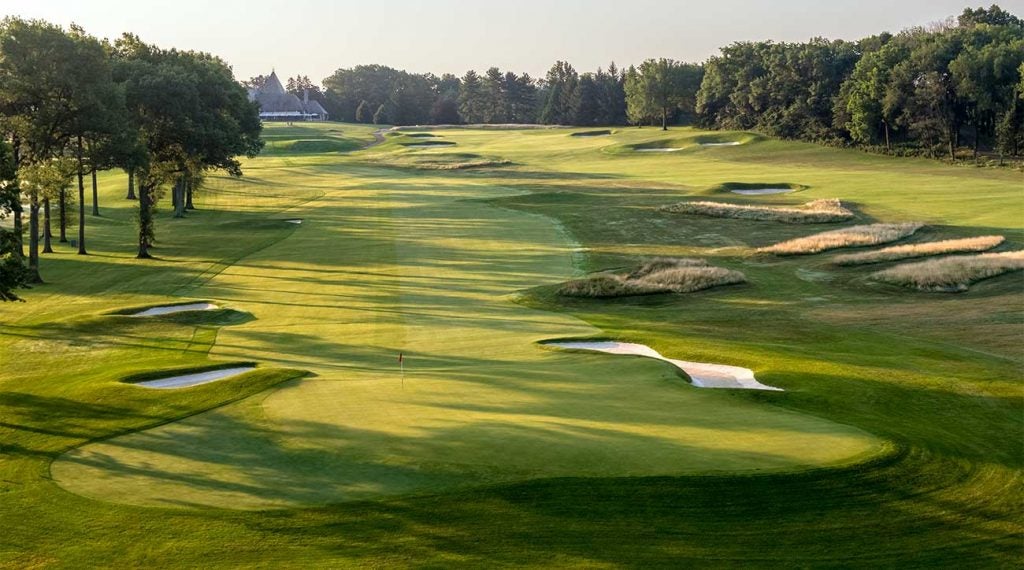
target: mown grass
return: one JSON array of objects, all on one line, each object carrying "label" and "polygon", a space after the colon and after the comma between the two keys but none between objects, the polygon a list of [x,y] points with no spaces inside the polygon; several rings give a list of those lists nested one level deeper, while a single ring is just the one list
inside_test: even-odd
[{"label": "mown grass", "polygon": [[1015,271],[1024,270],[1024,251],[1011,251],[1009,252],[953,256],[919,262],[903,264],[874,273],[870,276],[875,280],[925,291],[954,292],[966,291],[973,283]]},{"label": "mown grass", "polygon": [[838,199],[819,199],[797,206],[775,206],[703,201],[686,201],[661,208],[667,212],[722,218],[746,219],[756,221],[771,221],[795,224],[822,223],[832,223],[850,220],[854,217],[854,213],[842,205]]},{"label": "mown grass", "polygon": [[881,263],[906,259],[956,253],[981,252],[997,247],[1005,241],[1004,236],[979,236],[975,237],[900,245],[883,248],[878,250],[837,256],[832,261],[837,265],[846,266]]},{"label": "mown grass", "polygon": [[913,234],[921,228],[924,224],[916,223],[879,223],[868,225],[861,225],[823,232],[809,236],[796,238],[758,249],[759,252],[780,255],[800,255],[813,254],[835,249],[855,247],[864,247],[888,243],[902,239]]},{"label": "mown grass", "polygon": [[[751,256],[757,248],[803,235],[800,227],[697,217],[682,224],[657,208],[726,181],[800,180],[810,199],[833,196],[856,203],[866,218],[894,221],[923,220],[945,236],[1006,235],[1009,248],[1022,247],[1019,175],[768,140],[693,153],[615,154],[603,149],[666,136],[635,128],[592,139],[566,137],[564,131],[451,131],[445,133],[471,152],[510,159],[518,166],[495,172],[418,172],[339,155],[295,155],[251,162],[243,181],[215,180],[190,218],[176,221],[161,213],[157,263],[131,259],[131,204],[121,202],[123,177],[103,177],[103,217],[90,226],[93,256],[82,258],[63,248],[42,262],[48,285],[26,292],[29,304],[0,307],[0,525],[0,567],[183,567],[502,566],[561,567],[1014,567],[1020,559],[1023,454],[1016,434],[1024,430],[1020,343],[1022,294],[1015,275],[993,277],[956,296],[928,296],[894,287],[863,287],[861,270],[827,269],[827,279],[800,278],[823,267],[817,258]],[[316,452],[268,455],[283,425],[314,442],[367,445],[359,453],[448,442],[449,448],[428,448],[437,457],[446,457],[473,440],[433,423],[429,437],[392,433],[414,409],[435,408],[443,418],[474,412],[496,454],[536,456],[537,445],[512,446],[494,421],[507,413],[520,434],[560,430],[599,447],[619,433],[576,421],[588,401],[636,411],[636,425],[648,424],[668,393],[668,425],[689,424],[697,434],[718,421],[727,437],[758,447],[767,433],[762,419],[780,411],[855,427],[890,443],[881,455],[848,465],[769,474],[719,472],[677,476],[559,476],[297,509],[242,511],[196,506],[191,498],[223,490],[254,497],[281,489],[286,460],[333,480],[340,474]],[[527,319],[499,312],[460,328],[466,314],[444,301],[455,292],[486,299],[565,278],[570,272],[629,266],[656,256],[700,256],[749,275],[751,284],[706,295],[627,298],[602,303],[559,297],[548,287],[521,298],[537,311]],[[71,448],[99,439],[115,447],[137,430],[192,416],[134,436],[166,456],[135,476],[192,487],[172,509],[84,499],[52,483],[49,465]],[[787,389],[782,394],[687,390],[670,370],[654,362],[611,362],[600,355],[571,355],[554,372],[548,359],[532,364],[499,329],[534,339],[595,335],[644,343],[669,356],[752,367],[763,381]],[[137,370],[208,364],[208,350],[215,360],[259,353],[262,361],[315,370],[333,390],[294,402],[294,417],[266,416],[263,397],[281,398],[296,387],[286,371],[250,384],[227,381],[169,394],[126,387],[116,380]],[[115,308],[162,303],[173,297],[227,299],[259,320],[229,329],[101,315]],[[392,346],[430,343],[440,327],[446,342],[489,357],[406,351],[412,370],[404,391],[434,398],[405,409],[398,379],[376,373],[397,363]],[[381,397],[342,432],[320,424],[359,392]],[[233,464],[252,469],[255,487],[208,476]],[[285,216],[307,207],[306,224],[246,227],[268,216]],[[502,384],[485,402],[459,397],[458,386],[491,386]],[[468,240],[483,225],[505,240],[483,248]],[[206,462],[197,473],[167,467],[197,454]],[[457,244],[446,256],[426,256],[425,242]],[[452,379],[446,385],[416,379],[420,367]],[[440,279],[429,271],[453,266],[469,273]],[[559,447],[546,463],[562,465],[574,452]],[[119,469],[114,455],[94,467],[108,474]],[[580,408],[549,408],[561,396],[580,402]],[[763,460],[731,452],[713,462]],[[423,210],[441,191],[458,198]],[[615,452],[651,443],[638,435]],[[272,126],[267,137],[286,137],[284,126]],[[590,376],[608,381],[601,387],[580,383]],[[299,492],[324,486],[313,476]],[[339,322],[360,330],[358,335],[338,331]],[[509,219],[509,208],[535,215]],[[701,444],[681,455],[709,453]]]}]

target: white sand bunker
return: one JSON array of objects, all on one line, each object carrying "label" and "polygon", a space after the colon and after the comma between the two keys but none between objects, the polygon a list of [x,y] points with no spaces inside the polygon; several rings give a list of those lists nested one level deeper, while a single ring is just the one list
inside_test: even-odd
[{"label": "white sand bunker", "polygon": [[287,220],[282,220],[287,223],[298,224],[302,224],[304,220],[300,219],[285,219]]},{"label": "white sand bunker", "polygon": [[732,193],[743,195],[764,195],[788,193],[795,191],[791,188],[759,188],[757,189],[741,189],[731,190]]},{"label": "white sand bunker", "polygon": [[700,143],[701,146],[708,147],[731,146],[737,146],[743,143],[737,141],[731,141],[727,142],[718,142],[704,143]]},{"label": "white sand bunker", "polygon": [[671,152],[675,152],[683,150],[683,148],[639,148],[635,150],[634,148],[635,152],[648,153],[656,153]]},{"label": "white sand bunker", "polygon": [[235,376],[255,369],[255,366],[245,366],[243,367],[235,367],[190,374],[182,375],[134,383],[137,385],[157,389],[170,389],[185,388],[212,382]]},{"label": "white sand bunker", "polygon": [[762,384],[756,380],[752,370],[740,367],[716,364],[685,361],[667,358],[648,346],[639,344],[610,341],[601,341],[581,342],[551,342],[546,344],[567,349],[587,350],[613,354],[643,356],[671,363],[685,372],[692,380],[694,386],[705,388],[749,389],[757,390],[782,391],[782,389]]},{"label": "white sand bunker", "polygon": [[135,317],[146,317],[163,315],[182,312],[211,310],[220,308],[216,305],[211,303],[194,303],[187,304],[153,307],[137,313],[129,315]]}]

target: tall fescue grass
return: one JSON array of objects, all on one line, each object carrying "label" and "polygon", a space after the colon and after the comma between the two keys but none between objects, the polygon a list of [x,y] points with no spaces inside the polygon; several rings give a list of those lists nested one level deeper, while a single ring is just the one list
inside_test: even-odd
[{"label": "tall fescue grass", "polygon": [[846,266],[878,263],[953,253],[966,253],[987,251],[1001,244],[1006,240],[1003,236],[997,236],[993,235],[922,243],[893,246],[873,251],[837,256],[833,261],[836,265]]},{"label": "tall fescue grass", "polygon": [[752,205],[705,201],[689,201],[663,207],[663,211],[722,218],[731,218],[761,221],[773,221],[785,223],[825,223],[846,221],[854,218],[854,213],[843,206],[839,199],[820,199],[798,206],[784,206]]},{"label": "tall fescue grass", "polygon": [[955,256],[899,265],[876,273],[871,276],[875,280],[925,291],[956,292],[966,291],[972,283],[1013,271],[1024,270],[1024,250],[1007,252],[971,255]]},{"label": "tall fescue grass", "polygon": [[781,242],[771,246],[758,249],[758,252],[782,255],[794,255],[811,254],[838,248],[872,246],[892,242],[910,236],[924,225],[920,223],[878,223],[880,224],[861,225],[818,233],[813,235]]},{"label": "tall fescue grass", "polygon": [[667,293],[687,293],[718,286],[746,282],[745,276],[740,272],[718,267],[710,266],[702,260],[658,258],[647,262],[626,274],[604,273],[567,282],[558,289],[558,295],[573,297],[608,298]]}]

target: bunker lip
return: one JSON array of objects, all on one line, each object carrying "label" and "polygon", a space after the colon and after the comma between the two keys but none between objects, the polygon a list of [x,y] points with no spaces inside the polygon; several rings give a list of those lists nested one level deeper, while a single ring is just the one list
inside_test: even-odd
[{"label": "bunker lip", "polygon": [[764,195],[788,193],[796,191],[792,188],[758,188],[756,189],[734,189],[729,191],[733,193],[743,195]]},{"label": "bunker lip", "polygon": [[191,373],[129,383],[138,386],[155,389],[180,389],[205,384],[235,376],[256,369],[255,365],[246,365]]},{"label": "bunker lip", "polygon": [[612,354],[642,356],[670,363],[682,370],[690,377],[694,386],[704,388],[743,389],[774,391],[784,391],[779,388],[765,385],[757,381],[752,370],[741,367],[709,363],[692,362],[668,358],[646,345],[613,341],[544,341],[543,345],[566,349],[585,350]]},{"label": "bunker lip", "polygon": [[206,302],[184,304],[168,305],[153,307],[128,315],[132,317],[144,317],[157,316],[182,312],[199,311],[212,310],[220,308],[217,304]]}]

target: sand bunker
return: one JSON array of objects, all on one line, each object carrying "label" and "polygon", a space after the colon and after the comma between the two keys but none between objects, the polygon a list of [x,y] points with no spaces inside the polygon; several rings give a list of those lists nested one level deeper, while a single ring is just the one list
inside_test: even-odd
[{"label": "sand bunker", "polygon": [[153,380],[134,383],[136,385],[157,389],[170,389],[185,388],[212,382],[235,376],[255,369],[255,366],[243,366],[175,376]]},{"label": "sand bunker", "polygon": [[156,316],[189,311],[201,311],[219,309],[217,305],[210,303],[194,303],[192,304],[186,304],[166,306],[155,307],[130,315],[134,317],[143,317]]},{"label": "sand bunker", "polygon": [[732,193],[743,195],[764,195],[788,193],[795,190],[791,188],[760,188],[758,189],[743,189],[731,190]]},{"label": "sand bunker", "polygon": [[757,381],[752,370],[745,368],[733,366],[685,361],[667,358],[648,346],[639,344],[610,341],[580,341],[576,342],[552,342],[544,344],[561,348],[595,351],[612,354],[643,356],[671,363],[686,373],[692,380],[694,386],[705,388],[749,389],[775,391],[782,391],[782,389],[765,385]]},{"label": "sand bunker", "polygon": [[282,221],[289,223],[296,224],[300,224],[304,221],[301,219],[287,219]]},{"label": "sand bunker", "polygon": [[634,149],[636,153],[637,152],[650,153],[671,152],[675,152],[683,150],[683,148],[640,148]]},{"label": "sand bunker", "polygon": [[704,143],[700,143],[700,146],[708,147],[731,146],[736,146],[742,144],[741,142],[737,141],[731,141],[729,142],[724,142]]}]

